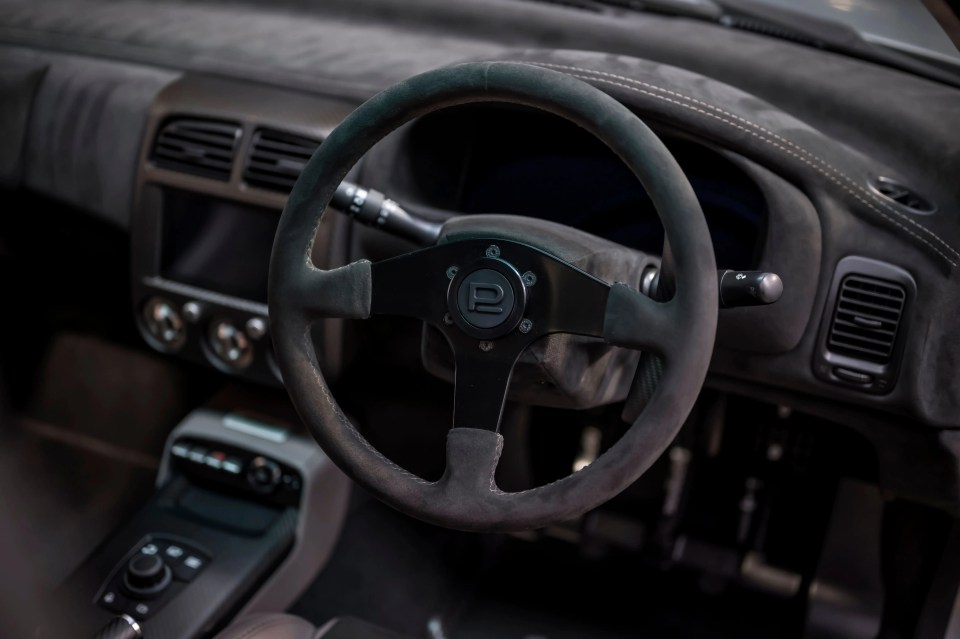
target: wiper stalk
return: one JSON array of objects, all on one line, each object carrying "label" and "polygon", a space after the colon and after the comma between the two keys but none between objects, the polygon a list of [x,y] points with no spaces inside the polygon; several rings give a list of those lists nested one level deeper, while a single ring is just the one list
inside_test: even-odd
[{"label": "wiper stalk", "polygon": [[414,242],[423,246],[434,245],[440,234],[441,225],[422,218],[409,212],[377,190],[367,188],[344,181],[338,187],[330,203],[330,207],[354,218],[360,223],[380,229],[388,233]]}]

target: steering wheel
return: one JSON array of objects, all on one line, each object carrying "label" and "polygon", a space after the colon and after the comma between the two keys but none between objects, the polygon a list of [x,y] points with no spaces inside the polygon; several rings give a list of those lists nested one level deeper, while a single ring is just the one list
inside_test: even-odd
[{"label": "steering wheel", "polygon": [[[352,479],[400,511],[440,526],[473,531],[514,531],[542,527],[576,517],[617,495],[648,469],[674,438],[697,398],[709,366],[716,329],[718,302],[715,259],[709,233],[695,194],[676,161],[655,134],[622,104],[592,86],[551,70],[514,63],[465,63],[417,75],[388,89],[361,105],[330,134],[308,163],[288,199],[273,245],[269,284],[269,308],[275,351],[287,390],[299,414],[325,452]],[[347,172],[376,142],[407,121],[443,108],[475,102],[498,102],[530,106],[558,115],[589,131],[613,150],[639,179],[659,213],[674,260],[676,289],[670,301],[656,302],[623,283],[608,284],[537,247],[537,238],[475,237],[443,243],[373,264],[363,259],[333,270],[318,270],[311,261],[311,248],[322,214]],[[617,443],[587,467],[552,483],[520,492],[501,492],[494,476],[504,440],[498,430],[514,363],[527,346],[546,335],[563,332],[603,339],[613,345],[652,352],[663,360],[663,376],[642,412]],[[323,318],[367,318],[373,314],[413,317],[439,328],[452,348],[455,365],[453,428],[448,432],[446,469],[440,480],[431,483],[401,468],[373,447],[342,412],[323,378],[311,338],[311,325]]]}]

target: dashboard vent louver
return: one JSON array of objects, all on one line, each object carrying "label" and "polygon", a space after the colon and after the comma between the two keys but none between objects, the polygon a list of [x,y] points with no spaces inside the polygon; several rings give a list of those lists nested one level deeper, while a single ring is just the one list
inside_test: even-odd
[{"label": "dashboard vent louver", "polygon": [[168,118],[161,126],[155,140],[152,155],[152,162],[160,167],[224,181],[229,180],[242,129],[238,123],[225,121],[183,117]]},{"label": "dashboard vent louver", "polygon": [[828,350],[861,360],[883,364],[889,362],[893,354],[906,296],[904,287],[894,282],[852,274],[843,278],[838,292],[835,310],[827,341]]},{"label": "dashboard vent louver", "polygon": [[756,20],[746,16],[726,14],[720,18],[720,23],[725,26],[741,30],[748,31],[775,38],[795,42],[817,48],[824,48],[824,43],[809,37],[804,34],[800,34],[788,28],[762,20]]},{"label": "dashboard vent louver", "polygon": [[243,179],[247,184],[265,189],[289,193],[309,160],[320,144],[320,140],[268,129],[260,129],[255,132],[251,145],[251,149],[243,173]]}]

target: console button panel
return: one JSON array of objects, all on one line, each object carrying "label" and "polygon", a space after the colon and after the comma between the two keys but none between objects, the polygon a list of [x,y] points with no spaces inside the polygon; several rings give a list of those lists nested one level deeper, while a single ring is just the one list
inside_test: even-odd
[{"label": "console button panel", "polygon": [[97,597],[97,603],[102,607],[120,614],[127,614],[137,620],[145,620],[176,596],[213,560],[211,555],[188,540],[161,534],[148,535],[135,546],[114,569]]},{"label": "console button panel", "polygon": [[199,484],[212,484],[273,504],[299,507],[303,480],[297,470],[267,456],[218,442],[191,438],[181,438],[176,440],[170,448],[171,466]]}]

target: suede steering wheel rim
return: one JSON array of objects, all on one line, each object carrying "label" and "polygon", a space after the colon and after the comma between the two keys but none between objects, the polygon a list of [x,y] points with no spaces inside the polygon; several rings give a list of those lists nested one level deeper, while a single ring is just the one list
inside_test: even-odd
[{"label": "suede steering wheel rim", "polygon": [[[668,446],[686,419],[705,380],[714,344],[718,309],[715,259],[709,233],[697,199],[681,168],[657,136],[632,112],[597,88],[558,72],[513,62],[464,63],[414,76],[373,97],[344,120],[315,152],[289,196],[274,241],[269,280],[269,309],[276,356],[295,409],[326,453],[348,476],[398,510],[431,523],[463,530],[501,532],[538,528],[576,517],[615,496],[645,472]],[[348,170],[378,141],[407,121],[443,108],[475,102],[496,102],[526,105],[558,115],[593,133],[619,156],[644,186],[661,218],[674,262],[677,291],[668,302],[655,302],[625,284],[607,284],[533,246],[492,236],[446,243],[373,264],[364,259],[327,272],[314,266],[309,255],[321,216]],[[585,468],[553,483],[517,493],[502,492],[493,479],[504,439],[497,431],[513,363],[531,341],[558,331],[599,337],[614,345],[654,352],[665,362],[660,382],[641,414],[616,444]],[[430,483],[389,461],[364,438],[340,409],[323,378],[310,335],[313,323],[325,317],[365,318],[375,314],[415,316],[441,329],[453,349],[456,363],[454,426],[447,435],[447,469],[440,480]],[[526,273],[536,273],[537,284],[527,287]],[[472,296],[468,310],[463,306],[465,286]]]}]

